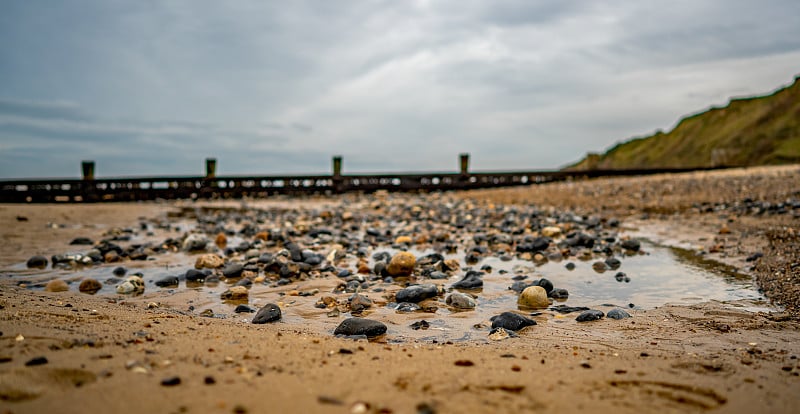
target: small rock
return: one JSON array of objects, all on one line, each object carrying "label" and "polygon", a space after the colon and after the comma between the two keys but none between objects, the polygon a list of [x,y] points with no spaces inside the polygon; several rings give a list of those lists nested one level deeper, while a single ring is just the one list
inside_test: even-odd
[{"label": "small rock", "polygon": [[218,255],[211,253],[206,254],[202,254],[196,259],[195,266],[196,269],[210,268],[213,269],[221,267],[224,265],[224,259]]},{"label": "small rock", "polygon": [[243,300],[248,298],[248,291],[246,287],[240,286],[233,286],[221,294],[221,298],[224,300]]},{"label": "small rock", "polygon": [[241,276],[244,269],[243,263],[237,262],[233,262],[225,266],[222,270],[223,275],[227,278],[235,278]]},{"label": "small rock", "polygon": [[181,384],[181,380],[180,377],[176,376],[171,376],[173,377],[169,377],[162,379],[161,384],[163,386],[175,386]]},{"label": "small rock", "polygon": [[72,245],[93,245],[94,243],[92,240],[86,237],[77,237],[72,240],[69,244]]},{"label": "small rock", "polygon": [[199,234],[189,234],[183,242],[182,246],[184,251],[200,251],[205,249],[208,243],[208,239],[204,236]]},{"label": "small rock", "polygon": [[127,294],[134,293],[136,294],[144,292],[145,287],[144,282],[142,278],[138,276],[131,276],[126,279],[126,281],[116,287],[116,292],[119,294]]},{"label": "small rock", "polygon": [[408,313],[415,312],[421,310],[421,306],[416,303],[404,302],[400,302],[402,303],[397,303],[395,308],[393,309],[398,313]]},{"label": "small rock", "polygon": [[360,312],[372,306],[372,301],[367,297],[363,295],[359,294],[354,294],[349,300],[350,308],[351,312]]},{"label": "small rock", "polygon": [[407,244],[409,245],[413,243],[413,241],[411,237],[409,236],[399,236],[395,239],[394,243],[397,244]]},{"label": "small rock", "polygon": [[408,302],[416,303],[428,298],[434,297],[438,295],[438,288],[432,284],[424,284],[422,285],[413,285],[401,290],[396,293],[396,299],[397,303]]},{"label": "small rock", "polygon": [[569,295],[569,293],[566,289],[560,288],[555,288],[547,295],[550,297],[554,299],[568,299]]},{"label": "small rock", "polygon": [[598,310],[591,310],[591,309],[581,313],[575,320],[579,322],[584,322],[593,321],[601,319],[605,316],[603,312]]},{"label": "small rock", "polygon": [[536,325],[536,321],[513,312],[504,312],[499,315],[491,317],[490,319],[492,323],[492,328],[502,328],[513,331],[516,331],[526,327]]},{"label": "small rock", "polygon": [[156,281],[155,284],[156,286],[161,287],[167,288],[170,287],[178,287],[179,283],[179,280],[177,276],[166,276]]},{"label": "small rock", "polygon": [[474,298],[467,294],[459,292],[452,292],[446,299],[446,304],[455,308],[460,309],[474,309],[477,304]]},{"label": "small rock", "polygon": [[102,289],[102,284],[98,281],[92,278],[89,278],[82,280],[79,286],[79,291],[83,293],[91,294],[95,294],[97,292]]},{"label": "small rock", "polygon": [[530,286],[523,290],[518,299],[518,306],[525,308],[547,308],[550,304],[546,290],[540,286]]},{"label": "small rock", "polygon": [[42,356],[40,357],[36,357],[29,360],[25,363],[25,366],[35,366],[47,364],[49,362],[47,358]]},{"label": "small rock", "polygon": [[43,269],[47,267],[48,261],[46,257],[40,255],[36,255],[29,258],[26,264],[27,268],[36,268]]},{"label": "small rock", "polygon": [[492,329],[487,337],[491,340],[498,341],[514,337],[519,337],[514,331],[508,330],[502,327],[498,327]]},{"label": "small rock", "polygon": [[622,240],[621,247],[624,249],[636,252],[640,250],[641,243],[638,240],[634,239],[628,239],[623,241]]},{"label": "small rock", "polygon": [[277,321],[281,319],[282,315],[280,308],[275,304],[269,303],[262,307],[257,313],[252,320],[251,323],[256,324],[264,324],[269,322],[273,322]]},{"label": "small rock", "polygon": [[45,287],[45,291],[50,292],[63,292],[69,290],[68,284],[64,280],[58,279],[53,279],[47,283]]},{"label": "small rock", "polygon": [[122,277],[127,273],[127,269],[121,266],[117,267],[112,271],[113,276]]},{"label": "small rock", "polygon": [[483,287],[483,281],[481,277],[484,274],[481,272],[473,271],[469,271],[461,280],[453,284],[451,288],[460,289],[477,289]]},{"label": "small rock", "polygon": [[351,317],[341,322],[334,331],[334,335],[343,335],[347,336],[362,335],[369,337],[373,337],[382,335],[387,331],[387,327],[383,323],[373,320],[355,317]]},{"label": "small rock", "polygon": [[549,226],[542,228],[541,232],[542,236],[547,237],[556,237],[561,235],[561,230],[559,227],[553,226]]},{"label": "small rock", "polygon": [[410,327],[414,330],[418,330],[423,329],[421,330],[426,330],[430,327],[430,323],[425,320],[421,320],[411,324]]},{"label": "small rock", "polygon": [[632,316],[624,310],[620,308],[614,308],[606,313],[606,317],[617,320],[622,319],[629,318]]},{"label": "small rock", "polygon": [[235,313],[255,313],[256,311],[255,309],[247,305],[241,304],[239,305],[237,305],[237,306],[234,310]]},{"label": "small rock", "polygon": [[215,245],[219,247],[220,249],[224,249],[227,245],[227,239],[226,235],[222,232],[219,232],[215,238]]},{"label": "small rock", "polygon": [[406,252],[400,252],[393,256],[386,269],[390,276],[408,276],[413,272],[416,261],[416,257],[412,253]]}]

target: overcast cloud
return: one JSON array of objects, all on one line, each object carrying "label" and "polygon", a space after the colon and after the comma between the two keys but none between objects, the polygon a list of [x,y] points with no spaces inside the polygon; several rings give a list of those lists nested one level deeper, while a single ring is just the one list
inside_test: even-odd
[{"label": "overcast cloud", "polygon": [[800,1],[699,0],[663,2],[530,0],[508,1],[218,1],[8,0],[0,3],[0,177],[79,177],[81,159],[96,160],[97,176],[202,174],[206,157],[217,157],[219,175],[329,172],[331,155],[344,155],[344,172],[424,170],[456,171],[459,152],[470,152],[472,170],[557,168],[582,157],[586,151],[601,151],[621,140],[671,128],[682,115],[725,103],[730,96],[761,94],[790,83],[800,71]]}]

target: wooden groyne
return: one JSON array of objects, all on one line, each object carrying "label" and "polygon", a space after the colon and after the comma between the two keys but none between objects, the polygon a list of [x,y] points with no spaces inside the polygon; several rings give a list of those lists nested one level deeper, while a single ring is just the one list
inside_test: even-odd
[{"label": "wooden groyne", "polygon": [[447,191],[535,184],[562,180],[590,178],[608,176],[630,176],[693,171],[698,169],[654,169],[563,171],[558,170],[495,172],[472,172],[468,170],[469,154],[460,154],[460,172],[423,173],[342,174],[342,156],[333,157],[333,172],[329,175],[216,176],[216,159],[206,159],[206,174],[202,176],[164,176],[140,177],[95,178],[93,161],[82,162],[83,179],[38,179],[0,180],[0,203],[63,203],[129,201],[164,199],[202,199],[251,197],[260,198],[278,194],[300,195],[307,194],[333,194],[349,192],[372,192],[380,190],[410,192]]}]

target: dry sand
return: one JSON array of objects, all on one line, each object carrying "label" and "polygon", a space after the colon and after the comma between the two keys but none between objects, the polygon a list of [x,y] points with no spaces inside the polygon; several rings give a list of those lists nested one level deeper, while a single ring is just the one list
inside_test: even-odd
[{"label": "dry sand", "polygon": [[[0,413],[75,412],[220,412],[395,412],[609,412],[796,412],[800,399],[800,334],[795,297],[771,293],[788,307],[783,313],[750,313],[718,303],[665,307],[636,313],[633,319],[618,321],[603,320],[587,324],[547,323],[520,332],[520,338],[485,344],[376,343],[338,339],[291,324],[255,325],[196,316],[163,307],[148,309],[143,302],[77,294],[37,292],[14,287],[13,277],[3,277],[0,284]],[[616,214],[629,226],[661,234],[664,240],[699,245],[714,252],[711,256],[744,268],[746,253],[763,250],[766,256],[755,270],[764,285],[779,279],[788,286],[797,286],[796,247],[797,219],[785,216],[738,217],[730,214],[702,213],[691,205],[704,201],[735,200],[757,193],[760,198],[784,199],[799,191],[797,166],[711,174],[617,179],[464,194],[486,201],[534,203]],[[116,226],[135,226],[138,217],[153,217],[175,208],[173,203],[128,203],[93,205],[0,205],[0,269],[12,268],[34,254],[60,253],[72,238]],[[729,191],[683,191],[699,184]],[[50,223],[70,222],[77,227],[54,228]],[[45,365],[25,366],[39,357],[47,358]],[[162,385],[162,380],[180,378],[178,385]]]}]

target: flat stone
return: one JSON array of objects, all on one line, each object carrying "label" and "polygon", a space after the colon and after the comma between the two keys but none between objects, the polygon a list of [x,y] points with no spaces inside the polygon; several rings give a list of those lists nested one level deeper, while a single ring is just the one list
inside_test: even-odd
[{"label": "flat stone", "polygon": [[581,322],[595,321],[601,319],[605,316],[603,312],[598,310],[591,310],[591,309],[581,313],[576,319],[576,321]]},{"label": "flat stone", "polygon": [[240,286],[233,286],[221,294],[221,298],[225,300],[240,300],[247,299],[248,295],[248,291],[246,287]]},{"label": "flat stone", "polygon": [[409,302],[416,303],[428,298],[434,297],[438,295],[438,288],[432,284],[426,284],[422,285],[413,285],[401,290],[396,293],[396,300],[398,303],[405,302]]},{"label": "flat stone", "polygon": [[606,317],[617,320],[622,319],[629,318],[632,316],[624,310],[620,308],[614,308],[606,313]]},{"label": "flat stone", "polygon": [[492,323],[492,328],[503,328],[512,331],[516,331],[526,327],[536,325],[536,321],[513,312],[504,312],[499,315],[494,316],[490,319]]},{"label": "flat stone", "polygon": [[483,273],[475,271],[469,271],[462,279],[452,285],[451,287],[457,289],[477,289],[483,287],[484,282],[481,277]]},{"label": "flat stone", "polygon": [[353,317],[354,318],[349,318],[341,322],[334,331],[334,335],[343,335],[347,336],[360,335],[364,335],[368,337],[373,337],[385,334],[387,330],[387,326],[378,321],[363,318]]},{"label": "flat stone", "polygon": [[222,267],[224,264],[224,259],[218,255],[211,253],[206,254],[202,254],[196,259],[195,266],[196,269],[210,268],[212,269]]},{"label": "flat stone", "polygon": [[452,292],[446,299],[446,304],[455,308],[462,309],[473,309],[478,305],[473,297],[467,294],[459,292]]},{"label": "flat stone", "polygon": [[177,276],[166,276],[154,282],[156,283],[154,284],[159,287],[178,287],[179,283],[179,280]]}]

